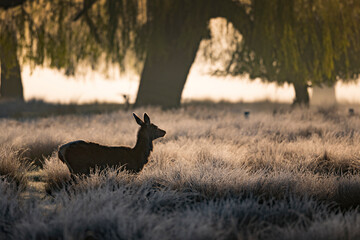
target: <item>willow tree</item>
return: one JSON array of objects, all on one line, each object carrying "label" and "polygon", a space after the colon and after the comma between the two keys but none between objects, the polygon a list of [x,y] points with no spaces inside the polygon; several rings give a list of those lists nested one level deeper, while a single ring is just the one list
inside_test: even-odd
[{"label": "willow tree", "polygon": [[[339,78],[346,81],[357,79],[360,72],[360,1],[322,0],[251,0],[249,4],[248,16],[251,22],[251,29],[248,33],[239,31],[242,37],[240,41],[233,42],[235,50],[230,53],[230,57],[216,73],[237,75],[242,74],[249,74],[251,79],[260,78],[265,81],[275,82],[282,84],[286,82],[294,85],[295,93],[294,103],[308,104],[309,98],[307,88],[311,85],[333,85]],[[224,55],[217,57],[224,59]]]},{"label": "willow tree", "polygon": [[[157,0],[145,1],[147,0],[118,1],[118,9],[113,3],[107,15],[112,20],[107,27],[102,28],[107,40],[102,45],[106,50],[107,54],[119,52],[119,49],[125,49],[120,45],[125,42],[118,36],[126,36],[125,32],[132,37],[128,39],[130,50],[135,52],[137,60],[143,65],[140,76],[140,83],[135,104],[136,106],[147,105],[158,105],[164,107],[176,107],[180,105],[181,96],[187,77],[200,45],[201,40],[207,36],[209,20],[215,17],[230,15],[229,18],[237,21],[237,26],[241,27],[241,30],[245,29],[245,9],[241,2],[235,2],[231,0],[185,0],[179,1]],[[104,1],[94,1],[94,6],[100,7]],[[131,24],[119,26],[117,24],[120,18],[120,22],[130,22]],[[87,12],[92,15],[96,7],[89,7]],[[129,6],[133,6],[133,11],[123,11]],[[117,45],[108,44],[109,40],[117,42]],[[122,34],[113,34],[114,31],[122,30]]]},{"label": "willow tree", "polygon": [[[137,1],[100,1],[96,5],[94,0],[64,1],[60,0],[50,1],[43,0],[35,1],[29,1],[23,0],[16,3],[9,1],[0,2],[0,43],[1,79],[1,98],[23,99],[23,90],[21,81],[20,66],[28,65],[33,69],[37,66],[49,67],[60,70],[66,75],[74,75],[79,66],[88,66],[97,70],[106,63],[118,64],[122,70],[126,53],[131,47],[133,40],[132,32],[137,27],[133,26],[137,20]],[[88,10],[92,7],[92,11]]]},{"label": "willow tree", "polygon": [[1,89],[0,93],[2,98],[17,99],[23,99],[23,90],[20,71],[20,66],[24,65],[29,65],[33,68],[36,66],[44,66],[52,68],[62,69],[66,75],[73,74],[75,69],[83,60],[91,64],[95,65],[101,54],[100,48],[90,33],[85,23],[72,23],[72,17],[81,9],[82,3],[77,2],[51,1],[22,1],[18,1],[4,1],[0,3],[0,33]]},{"label": "willow tree", "polygon": [[165,106],[176,106],[180,104],[180,97],[190,68],[210,20],[217,17],[222,17],[228,20],[242,36],[231,35],[236,50],[231,52],[231,58],[225,65],[224,74],[248,74],[253,79],[257,78],[278,83],[290,83],[294,85],[295,93],[294,103],[305,104],[309,103],[308,87],[312,85],[332,85],[339,79],[347,81],[357,79],[360,71],[360,34],[360,1],[322,0],[277,0],[221,1],[217,0],[207,1],[198,0],[194,1],[171,2],[164,0],[148,2],[149,31],[145,64],[141,77],[141,81],[136,103],[140,105],[147,104],[155,104]]},{"label": "willow tree", "polygon": [[1,74],[1,83],[0,94],[1,98],[12,99],[23,100],[23,89],[21,79],[21,74],[20,67],[17,55],[17,42],[14,30],[9,26],[5,25],[0,28],[0,52]]},{"label": "willow tree", "polygon": [[21,75],[19,62],[17,54],[17,40],[16,33],[14,29],[4,16],[3,12],[10,8],[15,7],[23,3],[23,1],[2,1],[0,5],[0,24],[0,68],[1,72],[0,79],[0,94],[1,98],[14,99],[23,100],[23,89],[21,79]]}]

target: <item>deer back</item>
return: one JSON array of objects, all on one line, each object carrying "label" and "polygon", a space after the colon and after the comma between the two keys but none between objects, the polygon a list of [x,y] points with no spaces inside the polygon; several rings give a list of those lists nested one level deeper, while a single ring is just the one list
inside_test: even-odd
[{"label": "deer back", "polygon": [[58,154],[60,159],[66,164],[72,173],[77,174],[89,174],[91,169],[98,167],[103,170],[106,166],[113,167],[125,166],[126,169],[133,171],[137,169],[138,167],[134,160],[130,151],[131,149],[127,147],[111,147],[105,146],[90,142],[81,141],[70,142],[60,147]]}]

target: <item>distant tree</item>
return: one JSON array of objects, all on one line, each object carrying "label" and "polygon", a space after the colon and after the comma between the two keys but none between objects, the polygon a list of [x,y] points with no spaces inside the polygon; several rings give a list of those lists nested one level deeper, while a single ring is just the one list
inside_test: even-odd
[{"label": "distant tree", "polygon": [[[78,66],[83,64],[88,65],[95,69],[103,58],[114,59],[115,57],[122,57],[121,55],[125,50],[103,56],[104,50],[102,46],[101,37],[93,21],[86,11],[86,8],[95,2],[86,0],[84,2],[74,1],[64,1],[60,0],[50,1],[43,0],[35,1],[17,1],[0,1],[0,50],[1,72],[1,81],[0,90],[1,98],[23,100],[23,88],[21,80],[20,65],[30,65],[32,69],[37,66],[43,66],[63,70],[65,75],[73,75]],[[98,22],[98,28],[104,27],[106,23]],[[78,21],[73,21],[80,17],[84,17]],[[112,8],[108,6],[108,11]],[[126,49],[125,45],[122,49]]]},{"label": "distant tree", "polygon": [[210,19],[218,17],[225,17],[234,22],[234,25],[238,27],[240,31],[246,32],[249,27],[249,23],[246,11],[245,6],[241,1],[223,0],[188,0],[178,1],[154,0],[148,1],[147,14],[149,18],[147,27],[149,36],[148,34],[146,45],[146,57],[136,101],[135,105],[146,105],[150,104],[159,105],[165,107],[175,107],[180,105],[181,96],[189,71],[198,51],[201,40],[209,36],[209,31],[208,27]]},{"label": "distant tree", "polygon": [[[12,98],[20,100],[23,100],[23,89],[21,81],[21,76],[20,67],[17,54],[17,42],[16,33],[13,28],[7,23],[3,24],[4,20],[3,16],[1,20],[0,31],[0,67],[1,73],[0,78],[0,96],[3,98]],[[26,0],[5,0],[0,2],[0,12],[2,8],[6,10],[15,7],[24,3]]]},{"label": "distant tree", "polygon": [[6,25],[0,27],[0,48],[1,78],[1,83],[0,94],[1,98],[12,99],[23,100],[23,89],[21,79],[21,74],[20,67],[17,55],[17,41],[16,34],[10,26]]},{"label": "distant tree", "polygon": [[155,0],[153,1],[148,1],[148,15],[150,19],[148,27],[149,33],[146,50],[146,56],[144,64],[144,68],[141,74],[141,79],[136,101],[136,105],[146,105],[150,104],[168,107],[178,106],[180,103],[181,95],[191,66],[195,58],[200,42],[207,31],[207,22],[210,17],[209,8],[204,1],[194,1],[190,0],[178,1]]},{"label": "distant tree", "polygon": [[[60,2],[32,1],[19,0],[17,1],[0,1],[0,49],[1,77],[0,94],[2,99],[13,99],[24,100],[20,66],[25,63],[32,65],[43,65],[46,56],[48,58],[49,66],[61,68],[70,66],[61,59],[64,54],[60,54],[64,49],[64,34],[62,28],[64,17],[63,17],[66,4],[60,4]],[[55,9],[59,9],[59,11],[50,12]]]},{"label": "distant tree", "polygon": [[[280,84],[287,82],[294,84],[295,94],[294,103],[305,104],[309,103],[308,86],[325,84],[331,86],[339,79],[346,81],[357,79],[360,72],[360,1],[320,0],[251,0],[248,6],[248,15],[251,22],[251,32],[241,32],[241,41],[232,42],[235,46],[229,57],[215,73],[220,75],[229,74],[235,75],[248,74],[252,79],[259,78],[266,81],[274,81]],[[222,55],[218,55],[216,59],[227,59]]]}]

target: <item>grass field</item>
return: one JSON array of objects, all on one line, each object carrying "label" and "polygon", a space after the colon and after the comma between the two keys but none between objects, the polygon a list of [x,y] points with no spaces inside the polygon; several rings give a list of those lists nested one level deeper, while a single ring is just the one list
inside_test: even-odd
[{"label": "grass field", "polygon": [[[10,119],[3,109],[0,121],[0,198],[0,239],[308,239],[360,239],[360,117],[356,106],[354,115],[348,115],[348,106],[341,106],[325,109],[293,109],[287,105],[269,103],[237,104],[187,103],[180,109],[163,111],[157,108],[144,108],[128,110],[113,108],[107,112],[95,111],[77,112],[72,108],[68,115],[59,107],[51,114],[38,114],[34,111],[29,115],[14,114]],[[108,145],[135,145],[138,126],[132,116],[132,110],[140,115],[146,111],[154,123],[168,132],[165,137],[154,142],[154,149],[149,162],[139,174],[135,175],[110,169],[92,174],[89,178],[77,177],[71,180],[66,166],[59,161],[55,154],[58,146],[69,141],[81,139]],[[43,168],[31,166],[29,162],[44,162]],[[250,111],[249,117],[245,119],[243,111]]]}]

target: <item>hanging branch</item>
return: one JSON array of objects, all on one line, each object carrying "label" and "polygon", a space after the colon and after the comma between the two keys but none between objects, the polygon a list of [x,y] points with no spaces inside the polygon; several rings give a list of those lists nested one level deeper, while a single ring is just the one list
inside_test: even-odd
[{"label": "hanging branch", "polygon": [[84,14],[85,20],[87,24],[90,29],[90,31],[94,36],[95,40],[98,44],[102,44],[101,43],[100,35],[99,35],[95,25],[87,13],[86,11]]},{"label": "hanging branch", "polygon": [[77,21],[80,17],[86,13],[88,9],[90,9],[92,6],[97,0],[84,0],[83,5],[83,9],[82,9],[73,17],[73,21]]},{"label": "hanging branch", "polygon": [[101,40],[95,25],[88,14],[88,11],[93,5],[97,0],[84,0],[83,5],[83,9],[82,9],[73,17],[73,21],[77,21],[81,16],[84,16],[86,22],[90,30],[94,37],[96,42],[99,44],[101,44]]}]

